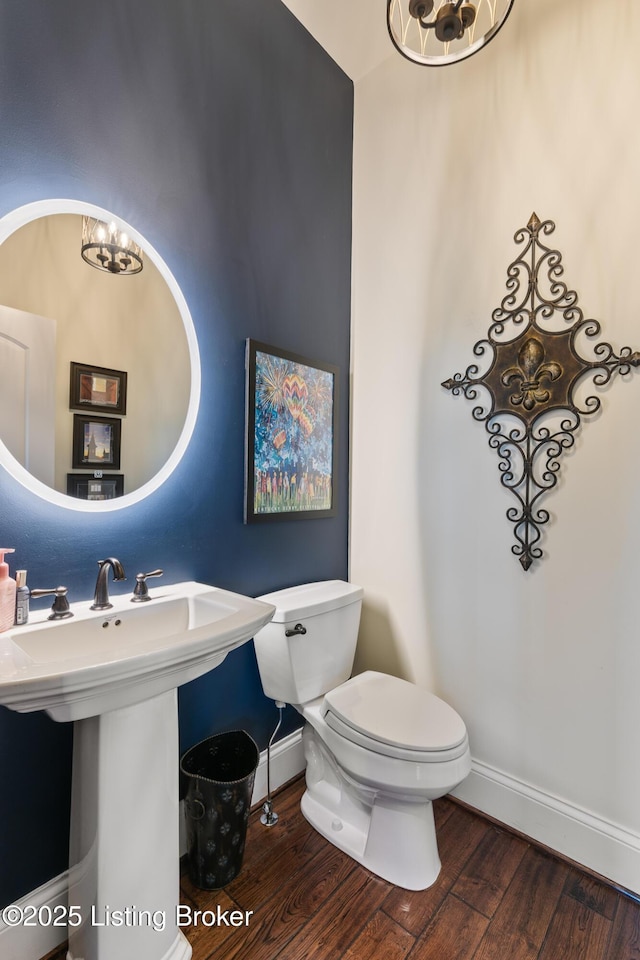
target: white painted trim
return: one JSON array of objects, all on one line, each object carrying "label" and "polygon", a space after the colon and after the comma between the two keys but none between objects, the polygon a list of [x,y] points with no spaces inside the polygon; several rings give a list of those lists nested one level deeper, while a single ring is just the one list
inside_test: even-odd
[{"label": "white painted trim", "polygon": [[[33,927],[17,926],[8,926],[0,919],[0,957],[4,960],[38,960],[65,940],[67,936],[66,927],[57,927],[39,924]],[[57,908],[66,908],[68,901],[68,871],[66,871],[18,900],[15,905],[22,909],[31,906],[38,908],[49,907],[53,911]]]},{"label": "white painted trim", "polygon": [[[38,960],[66,939],[66,929],[39,925],[34,927],[8,926],[0,920],[0,957],[4,960]],[[305,764],[302,742],[302,730],[300,729],[276,742],[271,751],[271,788],[273,792],[304,770]],[[37,907],[66,907],[68,900],[68,871],[65,872],[17,901],[16,905],[21,908],[31,905]],[[251,804],[257,804],[267,796],[267,750],[261,753],[256,774]],[[180,855],[186,854],[183,808],[181,803],[180,808]]]},{"label": "white painted trim", "polygon": [[472,764],[472,771],[466,780],[453,791],[452,795],[506,825],[511,827],[632,892],[640,893],[640,835],[606,820],[572,803],[548,793],[475,759]]}]

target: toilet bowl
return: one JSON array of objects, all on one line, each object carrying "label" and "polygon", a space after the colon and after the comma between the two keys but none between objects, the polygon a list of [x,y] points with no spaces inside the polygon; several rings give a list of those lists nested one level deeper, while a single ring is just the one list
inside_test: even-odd
[{"label": "toilet bowl", "polygon": [[306,763],[306,789],[301,802],[302,812],[311,825],[334,845],[379,876],[400,887],[413,890],[427,889],[437,878],[440,868],[431,801],[449,792],[469,774],[471,763],[467,731],[461,717],[443,700],[402,679],[370,670],[351,678],[363,592],[361,588],[343,581],[325,581],[278,591],[259,598],[276,606],[274,617],[253,639],[264,693],[271,698],[292,704],[304,717],[303,741]]}]

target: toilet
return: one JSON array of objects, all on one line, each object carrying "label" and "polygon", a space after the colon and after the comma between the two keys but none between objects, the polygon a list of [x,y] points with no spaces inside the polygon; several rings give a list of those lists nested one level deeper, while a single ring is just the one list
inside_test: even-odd
[{"label": "toilet", "polygon": [[431,802],[455,788],[470,772],[471,762],[467,731],[461,717],[441,699],[405,680],[371,670],[351,677],[364,589],[348,582],[333,580],[300,585],[258,598],[275,606],[274,618],[255,635],[254,642],[263,691],[267,697],[293,705],[304,717],[303,743],[306,762],[306,789],[300,805],[307,822],[334,845],[381,878],[408,890],[427,889],[441,871]]}]

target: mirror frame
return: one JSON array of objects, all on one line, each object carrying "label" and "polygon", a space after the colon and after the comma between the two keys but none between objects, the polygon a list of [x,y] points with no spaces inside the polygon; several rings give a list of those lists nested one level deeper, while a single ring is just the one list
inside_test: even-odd
[{"label": "mirror frame", "polygon": [[130,237],[142,247],[145,256],[152,260],[167,284],[176,302],[184,327],[189,353],[191,380],[187,412],[184,425],[175,447],[162,468],[139,488],[118,498],[97,502],[74,498],[53,489],[34,477],[19,463],[0,439],[0,463],[12,477],[31,492],[50,503],[68,509],[82,512],[101,513],[123,509],[141,501],[160,487],[175,469],[185,453],[194,429],[199,407],[201,387],[201,368],[199,351],[195,329],[187,303],[173,275],[160,255],[132,225],[113,213],[88,202],[66,199],[47,199],[33,202],[14,209],[0,218],[0,244],[21,227],[34,220],[54,214],[69,214],[90,215],[106,221],[115,220],[126,229]]}]

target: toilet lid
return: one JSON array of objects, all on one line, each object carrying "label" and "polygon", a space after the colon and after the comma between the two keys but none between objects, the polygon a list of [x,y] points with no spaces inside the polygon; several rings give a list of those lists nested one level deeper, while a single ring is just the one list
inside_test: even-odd
[{"label": "toilet lid", "polygon": [[453,708],[436,696],[405,680],[372,671],[368,671],[347,681],[325,695],[321,713],[323,717],[332,712],[343,724],[370,739],[405,750],[426,751],[446,751],[459,746],[466,741],[466,728],[463,721]]}]

